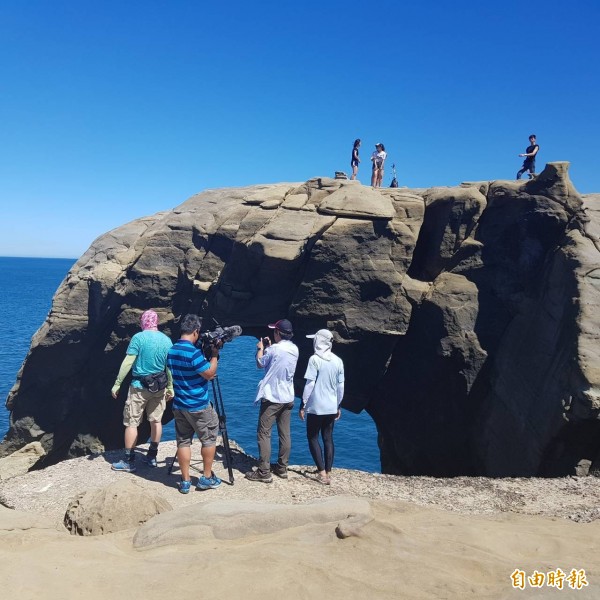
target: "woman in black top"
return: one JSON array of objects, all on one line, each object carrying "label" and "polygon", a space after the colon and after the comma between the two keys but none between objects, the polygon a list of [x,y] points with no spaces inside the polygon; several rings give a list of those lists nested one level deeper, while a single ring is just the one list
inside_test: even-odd
[{"label": "woman in black top", "polygon": [[358,164],[360,163],[359,154],[358,150],[361,144],[361,139],[356,139],[353,146],[351,162],[352,172],[351,180],[355,180],[358,172]]}]

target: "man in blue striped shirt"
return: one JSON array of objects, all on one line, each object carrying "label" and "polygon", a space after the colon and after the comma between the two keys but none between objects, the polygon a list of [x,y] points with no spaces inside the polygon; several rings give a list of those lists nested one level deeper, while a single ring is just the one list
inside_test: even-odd
[{"label": "man in blue striped shirt", "polygon": [[174,397],[173,406],[177,443],[177,459],[180,467],[182,478],[179,484],[179,492],[188,493],[191,487],[190,473],[191,447],[194,431],[202,444],[201,452],[203,460],[204,474],[199,478],[196,488],[200,490],[215,489],[222,481],[211,472],[216,450],[216,442],[219,424],[216,412],[209,401],[208,382],[216,376],[218,356],[218,349],[214,347],[211,358],[207,360],[200,349],[195,347],[200,335],[201,319],[197,315],[188,314],[181,321],[181,336],[168,353],[167,364],[173,377]]}]

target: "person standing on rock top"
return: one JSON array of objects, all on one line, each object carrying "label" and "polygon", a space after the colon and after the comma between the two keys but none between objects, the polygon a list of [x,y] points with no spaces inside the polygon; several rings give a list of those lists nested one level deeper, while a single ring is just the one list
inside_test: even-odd
[{"label": "person standing on rock top", "polygon": [[375,146],[376,150],[372,154],[371,158],[372,164],[372,168],[371,187],[381,187],[384,173],[384,164],[387,157],[383,143],[377,143]]},{"label": "person standing on rock top", "polygon": [[351,162],[352,174],[350,178],[352,180],[356,180],[357,175],[358,171],[358,166],[360,162],[359,153],[359,148],[361,144],[361,140],[357,138],[354,142],[353,150],[352,151]]},{"label": "person standing on rock top", "polygon": [[138,428],[145,412],[150,423],[151,433],[151,441],[146,458],[148,466],[157,467],[157,452],[162,433],[162,418],[166,405],[167,399],[173,397],[173,386],[170,372],[166,367],[167,355],[172,345],[170,338],[158,330],[158,314],[152,310],[146,310],[141,317],[141,332],[135,334],[130,342],[116,380],[111,392],[116,400],[121,384],[132,368],[133,375],[123,413],[125,452],[124,459],[111,465],[114,471],[136,472],[134,448],[137,442]]},{"label": "person standing on rock top", "polygon": [[175,396],[173,406],[177,444],[177,458],[181,471],[181,480],[178,485],[180,493],[188,494],[191,488],[190,469],[192,440],[195,431],[202,445],[201,452],[203,463],[203,475],[199,478],[196,487],[197,491],[217,488],[222,482],[212,471],[216,450],[216,443],[219,426],[218,415],[209,400],[208,389],[208,382],[216,376],[219,354],[219,345],[210,347],[211,355],[205,357],[202,351],[196,347],[200,336],[201,318],[194,314],[188,314],[181,321],[181,333],[180,338],[169,351],[167,363],[173,377]]},{"label": "person standing on rock top", "polygon": [[516,179],[519,180],[526,171],[529,171],[529,176],[531,180],[535,174],[535,159],[540,147],[536,142],[536,135],[532,133],[529,137],[530,145],[526,149],[525,153],[519,154],[519,157],[525,157],[522,168],[517,173]]},{"label": "person standing on rock top", "polygon": [[[272,482],[271,471],[285,480],[288,476],[287,470],[291,448],[291,434],[290,430],[291,414],[294,403],[294,389],[293,380],[299,354],[297,346],[291,341],[293,334],[292,324],[285,318],[267,326],[274,331],[274,345],[269,338],[260,339],[257,344],[256,361],[257,367],[265,370],[265,375],[259,383],[255,404],[260,404],[260,408],[257,435],[260,459],[257,470],[247,472],[245,476],[249,481],[268,483]],[[276,422],[279,438],[279,450],[277,463],[270,466],[271,448],[271,429]]]},{"label": "person standing on rock top", "polygon": [[[317,479],[320,483],[327,485],[331,484],[331,474],[334,456],[333,430],[335,422],[342,416],[340,407],[344,393],[344,366],[342,360],[332,352],[333,335],[328,329],[321,329],[315,334],[306,336],[313,339],[314,353],[309,360],[305,376],[306,382],[299,411],[299,416],[303,421],[306,416],[307,437],[311,454],[318,470]],[[323,440],[323,450],[319,442],[319,433]]]}]

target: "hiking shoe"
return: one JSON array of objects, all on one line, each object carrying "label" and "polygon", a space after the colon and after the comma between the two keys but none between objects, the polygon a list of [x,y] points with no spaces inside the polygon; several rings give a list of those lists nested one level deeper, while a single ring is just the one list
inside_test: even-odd
[{"label": "hiking shoe", "polygon": [[178,482],[178,488],[180,493],[185,494],[189,493],[190,491],[191,485],[191,481],[187,480],[182,480]]},{"label": "hiking shoe", "polygon": [[157,461],[156,456],[147,456],[146,459],[147,464],[151,467],[157,467]]},{"label": "hiking shoe", "polygon": [[124,460],[120,460],[120,461],[112,464],[111,466],[112,470],[116,471],[127,472],[131,473],[136,472],[137,469],[134,462],[129,462]]},{"label": "hiking shoe", "polygon": [[245,478],[251,481],[257,482],[270,483],[273,481],[272,477],[270,473],[263,473],[259,470],[254,471],[250,471],[245,474]]},{"label": "hiking shoe", "polygon": [[213,471],[211,473],[211,477],[208,478],[203,475],[198,480],[196,487],[196,489],[201,491],[210,489],[214,489],[218,487],[221,483],[221,479],[216,476]]},{"label": "hiking shoe", "polygon": [[270,472],[283,479],[287,479],[288,477],[287,467],[284,467],[278,464],[271,464],[270,467]]}]

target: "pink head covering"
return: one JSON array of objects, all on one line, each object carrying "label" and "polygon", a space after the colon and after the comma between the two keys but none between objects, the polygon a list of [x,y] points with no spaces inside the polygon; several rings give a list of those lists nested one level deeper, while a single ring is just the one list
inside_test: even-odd
[{"label": "pink head covering", "polygon": [[141,319],[141,324],[142,330],[157,330],[158,320],[158,316],[156,312],[152,310],[147,310],[142,314]]}]

